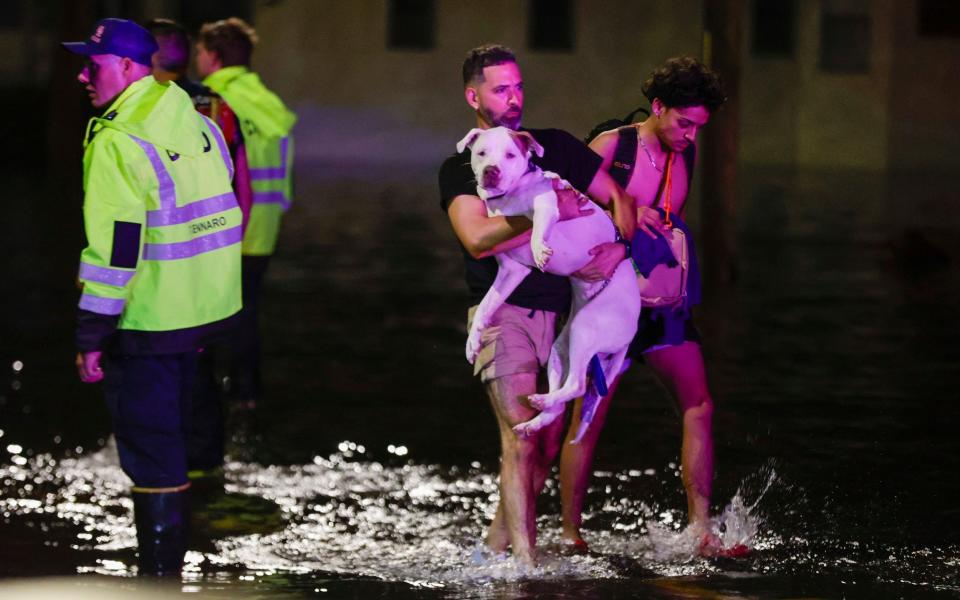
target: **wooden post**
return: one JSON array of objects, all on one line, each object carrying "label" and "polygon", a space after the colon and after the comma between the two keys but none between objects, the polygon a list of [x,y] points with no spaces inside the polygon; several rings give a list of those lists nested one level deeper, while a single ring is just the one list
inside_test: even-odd
[{"label": "wooden post", "polygon": [[703,54],[705,63],[720,74],[724,82],[727,100],[723,107],[714,114],[704,130],[701,142],[701,244],[704,267],[703,277],[707,291],[736,280],[738,263],[736,213],[738,178],[737,174],[740,121],[739,85],[744,11],[744,0],[704,0]]}]

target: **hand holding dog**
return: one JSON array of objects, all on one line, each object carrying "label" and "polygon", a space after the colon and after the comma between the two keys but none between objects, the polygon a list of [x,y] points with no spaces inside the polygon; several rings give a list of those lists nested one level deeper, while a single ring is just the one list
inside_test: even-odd
[{"label": "hand holding dog", "polygon": [[620,263],[624,260],[626,249],[622,244],[616,242],[602,243],[589,250],[589,254],[594,258],[572,276],[589,282],[603,281],[610,278]]},{"label": "hand holding dog", "polygon": [[589,202],[589,198],[572,187],[562,179],[557,178],[552,181],[554,191],[557,196],[557,206],[559,213],[559,221],[569,220],[590,215],[594,212],[593,208],[584,208]]},{"label": "hand holding dog", "polygon": [[[567,182],[561,179],[554,174],[550,174],[553,190],[556,196],[556,207],[557,221],[570,220],[590,215],[594,212],[593,208],[587,206],[590,201],[588,197],[575,189]],[[531,241],[531,248],[535,263],[540,270],[544,271],[553,253],[552,249],[547,245],[546,240],[534,236]]]}]

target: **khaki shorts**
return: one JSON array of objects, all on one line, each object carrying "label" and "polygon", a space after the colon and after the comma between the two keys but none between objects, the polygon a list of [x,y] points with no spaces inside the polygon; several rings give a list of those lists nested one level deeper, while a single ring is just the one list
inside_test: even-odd
[{"label": "khaki shorts", "polygon": [[[481,340],[482,346],[474,365],[474,375],[479,374],[481,381],[485,383],[500,377],[522,373],[537,373],[545,366],[556,335],[557,313],[541,310],[523,308],[504,303],[494,314],[488,327],[484,330]],[[468,311],[467,327],[470,328],[473,316],[477,307],[473,306]]]}]

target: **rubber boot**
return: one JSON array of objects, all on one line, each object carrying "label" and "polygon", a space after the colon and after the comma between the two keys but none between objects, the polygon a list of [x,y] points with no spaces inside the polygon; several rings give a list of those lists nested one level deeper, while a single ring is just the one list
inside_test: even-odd
[{"label": "rubber boot", "polygon": [[162,577],[179,576],[182,570],[186,548],[189,518],[188,490],[176,492],[146,493],[133,492],[133,496],[139,552],[138,562],[140,575]]}]

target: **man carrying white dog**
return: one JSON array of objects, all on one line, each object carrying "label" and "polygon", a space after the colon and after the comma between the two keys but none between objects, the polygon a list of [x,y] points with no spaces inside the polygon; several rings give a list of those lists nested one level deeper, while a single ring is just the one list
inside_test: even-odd
[{"label": "man carrying white dog", "polygon": [[[533,270],[495,313],[484,333],[475,368],[485,386],[499,426],[501,441],[500,504],[485,541],[492,551],[503,552],[510,546],[515,557],[524,565],[536,565],[535,500],[548,475],[551,464],[559,448],[562,431],[562,419],[526,438],[515,434],[513,427],[534,417],[537,411],[528,404],[528,396],[544,389],[539,381],[556,333],[557,317],[565,315],[570,305],[570,286],[567,279]],[[530,221],[523,217],[488,217],[485,203],[479,198],[468,151],[448,158],[439,170],[441,205],[446,211],[464,252],[467,282],[474,306],[484,296],[496,276],[497,262],[491,255],[529,242]],[[523,80],[513,52],[503,46],[489,45],[472,49],[463,64],[465,99],[476,114],[476,126],[482,129],[500,126],[519,131],[523,107]],[[612,207],[617,228],[625,239],[632,239],[636,222],[632,200],[601,167],[601,158],[570,134],[556,129],[527,130],[544,149],[544,155],[533,160],[538,167],[556,173],[603,205]],[[575,275],[591,281],[607,280],[627,254],[625,245],[606,242],[593,249],[594,259]],[[558,189],[561,220],[580,217],[579,196],[575,191]],[[579,537],[565,541],[580,549],[585,545]]]}]

